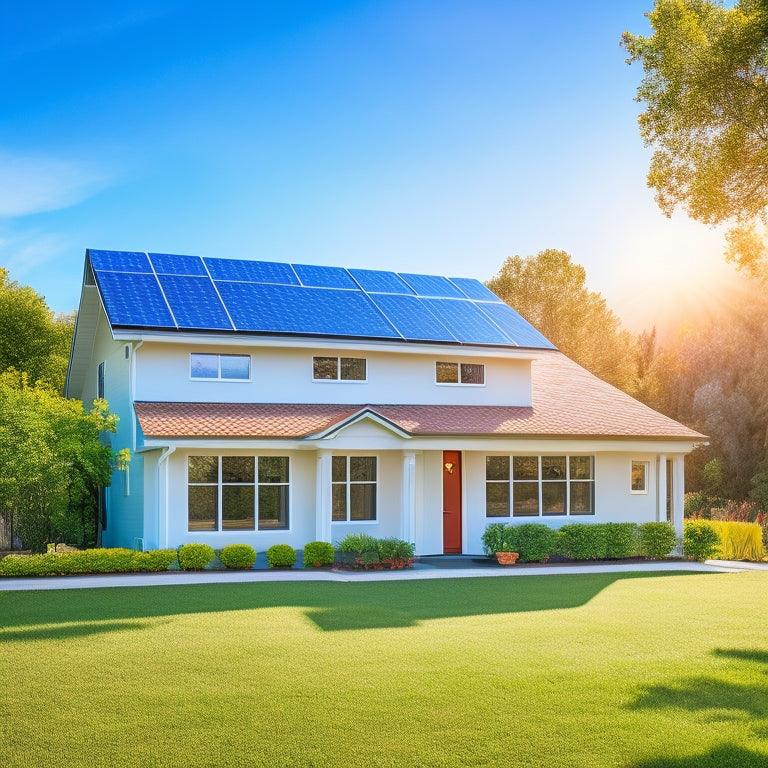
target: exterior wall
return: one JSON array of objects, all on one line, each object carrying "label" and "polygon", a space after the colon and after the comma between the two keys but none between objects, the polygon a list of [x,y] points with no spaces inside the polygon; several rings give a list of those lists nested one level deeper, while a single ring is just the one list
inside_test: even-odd
[{"label": "exterior wall", "polygon": [[[145,342],[137,353],[136,400],[153,401],[300,403],[346,403],[506,405],[526,406],[531,404],[530,360],[496,357],[459,356],[436,348],[427,354],[401,354],[364,349],[325,349],[320,345],[315,349],[174,344]],[[190,356],[192,352],[251,355],[252,380],[248,382],[190,380]],[[363,357],[367,360],[367,382],[313,380],[312,358],[316,355]],[[485,385],[448,385],[435,383],[435,363],[437,361],[481,363],[485,364]]]}]

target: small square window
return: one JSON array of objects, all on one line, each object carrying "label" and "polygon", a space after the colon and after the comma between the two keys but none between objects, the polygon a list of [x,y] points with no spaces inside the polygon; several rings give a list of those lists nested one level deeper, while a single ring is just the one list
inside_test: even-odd
[{"label": "small square window", "polygon": [[436,383],[459,383],[459,367],[457,363],[443,362],[436,362]]},{"label": "small square window", "polygon": [[645,461],[632,461],[631,472],[631,493],[640,494],[644,494],[648,492],[648,484],[649,462]]}]

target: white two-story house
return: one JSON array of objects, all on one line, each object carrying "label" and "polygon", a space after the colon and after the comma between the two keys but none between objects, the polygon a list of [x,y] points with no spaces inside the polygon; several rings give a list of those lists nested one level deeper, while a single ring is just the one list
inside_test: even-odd
[{"label": "white two-story house", "polygon": [[67,379],[67,396],[89,401],[104,396],[121,421],[112,448],[131,448],[132,461],[114,475],[104,499],[103,544],[151,549],[201,541],[216,547],[247,542],[261,552],[276,542],[299,548],[313,539],[336,542],[352,531],[415,541],[417,554],[481,553],[481,535],[489,522],[543,522],[554,527],[570,522],[669,521],[682,531],[684,458],[703,436],[636,401],[580,368],[477,280],[391,272],[148,253],[86,251],[83,288]]}]

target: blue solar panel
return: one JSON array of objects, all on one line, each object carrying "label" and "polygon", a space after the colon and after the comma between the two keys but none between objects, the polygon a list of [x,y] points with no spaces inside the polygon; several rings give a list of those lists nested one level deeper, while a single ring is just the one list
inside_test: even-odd
[{"label": "blue solar panel", "polygon": [[371,294],[369,296],[405,339],[412,340],[456,342],[456,338],[445,327],[421,302],[417,297],[413,296],[386,294]]},{"label": "blue solar panel", "polygon": [[421,300],[438,318],[460,342],[476,344],[496,344],[509,345],[510,340],[473,303],[467,300],[421,298]]},{"label": "blue solar panel", "polygon": [[234,330],[213,284],[208,277],[161,275],[159,280],[179,328],[198,329],[219,329]]},{"label": "blue solar panel", "polygon": [[465,298],[465,295],[453,284],[445,277],[405,273],[399,273],[399,276],[403,278],[414,290],[416,294],[420,296]]},{"label": "blue solar panel", "polygon": [[498,303],[503,303],[501,299],[488,289],[484,284],[477,280],[469,278],[450,278],[450,281],[454,284],[469,298],[478,301],[490,301]]},{"label": "blue solar panel", "polygon": [[149,256],[156,273],[160,274],[183,275],[208,276],[201,257],[150,253]]},{"label": "blue solar panel", "polygon": [[97,271],[106,271],[152,273],[152,268],[146,254],[141,252],[102,251],[89,249],[88,253],[90,257],[92,268]]},{"label": "blue solar panel", "polygon": [[339,288],[360,290],[359,288],[346,269],[338,267],[332,267],[294,264],[292,265],[302,284],[306,286],[313,287]]},{"label": "blue solar panel", "polygon": [[394,272],[362,269],[350,269],[349,272],[357,281],[365,292],[377,292],[409,295],[413,295],[414,291]]},{"label": "blue solar panel", "polygon": [[396,332],[366,296],[362,292],[234,282],[217,282],[218,288],[237,330],[319,335],[387,338],[400,338]]},{"label": "blue solar panel", "polygon": [[548,340],[511,307],[504,303],[495,304],[483,302],[475,305],[493,320],[515,344],[525,347],[546,348],[556,348],[553,344]]},{"label": "blue solar panel", "polygon": [[110,271],[96,272],[98,284],[111,325],[175,328],[175,323],[169,311],[156,277],[151,274],[122,273]]},{"label": "blue solar panel", "polygon": [[298,280],[290,264],[277,262],[264,262],[230,259],[217,259],[205,258],[204,260],[212,278],[216,280],[224,280],[299,285]]}]

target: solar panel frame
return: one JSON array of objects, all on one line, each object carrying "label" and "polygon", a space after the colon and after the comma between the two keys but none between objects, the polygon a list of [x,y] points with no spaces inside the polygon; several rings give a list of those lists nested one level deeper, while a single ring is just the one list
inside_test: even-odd
[{"label": "solar panel frame", "polygon": [[89,249],[88,254],[93,270],[102,272],[106,271],[132,273],[152,273],[153,269],[147,254],[143,252],[131,252],[96,250]]},{"label": "solar panel frame", "polygon": [[156,328],[178,328],[157,278],[154,274],[110,271],[95,271],[96,280],[110,323],[115,326],[149,327]]},{"label": "solar panel frame", "polygon": [[320,287],[342,289],[360,290],[358,285],[346,269],[339,267],[334,267],[311,265],[291,264],[302,285],[309,287]]},{"label": "solar panel frame", "polygon": [[213,280],[237,281],[283,285],[294,285],[299,286],[299,280],[290,264],[283,262],[268,262],[231,259],[215,259],[204,256],[203,260]]},{"label": "solar panel frame", "polygon": [[179,328],[206,330],[235,330],[228,313],[210,277],[162,274],[158,276],[158,280]]},{"label": "solar panel frame", "polygon": [[148,253],[150,260],[156,274],[198,276],[207,276],[208,273],[201,257],[193,256],[153,253]]},{"label": "solar panel frame", "polygon": [[459,288],[444,277],[410,273],[398,273],[400,277],[409,284],[417,295],[427,297],[454,298],[458,298],[465,299],[465,295]]},{"label": "solar panel frame", "polygon": [[420,299],[450,332],[462,343],[488,345],[509,345],[511,340],[499,329],[497,325],[472,302],[466,299],[420,297]]},{"label": "solar panel frame", "polygon": [[468,298],[474,301],[484,301],[498,303],[504,303],[502,299],[495,294],[480,281],[472,278],[459,278],[453,277],[448,279]]},{"label": "solar panel frame", "polygon": [[386,293],[402,295],[415,295],[415,291],[394,272],[377,270],[359,269],[348,269],[349,274],[353,276],[364,292],[369,293]]},{"label": "solar panel frame", "polygon": [[432,341],[457,342],[456,338],[424,304],[416,296],[378,293],[370,293],[369,297],[404,338],[410,341]]},{"label": "solar panel frame", "polygon": [[510,339],[517,346],[524,347],[557,349],[551,342],[510,306],[505,303],[479,302],[473,302],[477,308],[491,319]]}]

